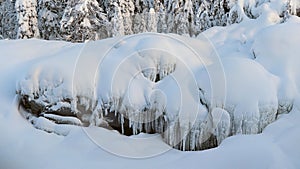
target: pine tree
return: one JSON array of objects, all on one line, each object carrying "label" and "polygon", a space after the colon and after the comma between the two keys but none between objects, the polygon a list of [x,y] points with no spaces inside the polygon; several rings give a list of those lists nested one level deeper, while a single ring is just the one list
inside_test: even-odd
[{"label": "pine tree", "polygon": [[132,1],[130,0],[120,0],[119,5],[121,12],[123,20],[124,34],[127,35],[133,34],[132,27],[132,16],[134,12],[134,5]]},{"label": "pine tree", "polygon": [[165,9],[162,3],[159,3],[158,9],[157,20],[157,32],[162,33],[167,33],[166,15],[165,10]]},{"label": "pine tree", "polygon": [[[296,1],[298,0],[287,0],[285,3],[285,4],[282,9],[281,18],[282,16],[283,20],[282,22],[284,22],[289,19],[291,15],[293,15],[300,16],[300,6],[300,2],[298,2]],[[298,4],[296,3],[299,3],[299,6]]]},{"label": "pine tree", "polygon": [[176,33],[182,35],[189,35],[191,30],[191,26],[194,16],[192,6],[193,8],[191,0],[187,0],[182,8],[182,5],[178,10],[178,12],[175,18],[176,29]]},{"label": "pine tree", "polygon": [[147,31],[146,27],[145,14],[143,13],[139,14],[141,13],[137,13],[134,15],[133,24],[133,33],[137,34],[140,33],[145,32]]},{"label": "pine tree", "polygon": [[197,13],[194,18],[194,22],[192,30],[193,30],[193,33],[192,34],[196,36],[201,32],[201,24],[200,15],[197,11]]},{"label": "pine tree", "polygon": [[105,38],[107,37],[107,18],[102,9],[96,0],[69,0],[66,9],[64,10],[64,14],[62,19],[60,23],[61,25],[61,32],[64,39],[68,41],[77,42],[83,42],[87,40],[95,40]]},{"label": "pine tree", "polygon": [[64,2],[60,0],[39,0],[38,9],[38,21],[39,19],[38,27],[39,25],[40,34],[42,39],[51,40],[56,40],[61,39],[60,32],[60,21],[62,17],[63,5]]},{"label": "pine tree", "polygon": [[150,32],[157,32],[157,25],[156,18],[156,14],[153,8],[150,8],[149,13],[148,11],[147,24],[147,31]]},{"label": "pine tree", "polygon": [[[0,0],[0,38],[6,38],[10,39],[39,37],[39,33],[41,38],[49,40],[60,39],[76,42],[82,42],[86,40],[95,40],[115,36],[119,36],[145,32],[174,33],[196,36],[201,32],[214,26],[224,26],[235,23],[241,22],[244,17],[255,18],[259,16],[254,16],[252,9],[266,2],[265,0],[246,1],[244,2],[237,0],[143,0],[43,0]],[[297,0],[287,0],[282,8],[282,12],[279,16],[283,18],[283,22],[288,19],[290,15],[300,15],[299,5]],[[38,8],[36,8],[36,1],[38,1]]]},{"label": "pine tree", "polygon": [[114,10],[113,16],[111,20],[111,24],[112,30],[111,28],[112,33],[110,34],[114,37],[117,36],[121,36],[125,34],[124,28],[123,19],[121,12],[121,10],[118,4],[115,2],[114,4],[113,2]]},{"label": "pine tree", "polygon": [[17,26],[16,24],[17,20],[15,6],[15,0],[5,0],[1,5],[1,33],[3,38],[6,39],[15,39],[17,34]]},{"label": "pine tree", "polygon": [[183,13],[185,12],[181,10],[180,13],[179,11],[175,18],[176,32],[177,34],[181,35],[185,35],[189,34],[189,28],[188,17],[186,13]]},{"label": "pine tree", "polygon": [[175,32],[174,29],[175,25],[174,24],[175,17],[173,13],[168,13],[167,16],[167,25],[168,25],[167,29],[167,33],[171,33]]},{"label": "pine tree", "polygon": [[17,27],[17,38],[20,39],[35,38],[39,38],[39,32],[37,20],[37,14],[36,10],[37,4],[35,0],[16,0],[15,6],[17,17],[18,24]]},{"label": "pine tree", "polygon": [[244,15],[243,9],[239,4],[237,0],[234,0],[230,5],[230,9],[229,13],[228,20],[227,19],[228,24],[232,24],[241,22],[245,14]]},{"label": "pine tree", "polygon": [[180,10],[183,11],[180,8],[180,4],[182,3],[181,0],[173,0],[175,1],[170,0],[166,3],[167,7],[167,24],[168,26],[167,33],[176,33],[177,31],[177,26],[176,24],[180,23],[175,20],[179,18],[176,18],[176,16],[178,16],[180,12]]},{"label": "pine tree", "polygon": [[3,17],[4,10],[2,6],[2,3],[4,2],[0,1],[0,39],[3,39],[3,35],[1,34],[3,34],[2,29],[3,31],[3,25],[1,21],[2,21]]}]

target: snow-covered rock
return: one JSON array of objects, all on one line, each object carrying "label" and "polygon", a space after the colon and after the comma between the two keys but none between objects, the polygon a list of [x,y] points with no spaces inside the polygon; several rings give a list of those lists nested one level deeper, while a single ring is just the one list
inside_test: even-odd
[{"label": "snow-covered rock", "polygon": [[81,48],[79,55],[66,55],[69,49],[65,49],[43,60],[35,62],[29,71],[25,72],[18,84],[17,90],[20,96],[22,105],[36,117],[50,120],[59,124],[63,123],[87,126],[93,125],[117,129],[124,134],[130,135],[142,132],[153,133],[161,133],[165,141],[171,146],[184,150],[193,150],[204,149],[216,146],[229,135],[242,134],[252,134],[259,133],[270,123],[276,119],[278,105],[277,92],[278,79],[253,60],[241,57],[227,57],[223,59],[219,58],[213,47],[205,37],[195,39],[174,35],[165,35],[148,33],[120,38],[115,38],[83,44],[77,44],[70,48]]}]

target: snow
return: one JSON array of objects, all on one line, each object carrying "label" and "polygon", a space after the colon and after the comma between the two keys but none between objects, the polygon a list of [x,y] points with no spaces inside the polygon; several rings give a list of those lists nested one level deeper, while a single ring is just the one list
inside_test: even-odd
[{"label": "snow", "polygon": [[[7,117],[1,116],[1,121],[0,125],[1,135],[6,135],[1,140],[1,159],[1,166],[4,168],[41,168],[83,168],[81,167],[96,168],[102,167],[109,168],[129,167],[134,168],[180,168],[188,166],[191,168],[199,168],[199,166],[206,168],[294,168],[298,168],[300,151],[297,145],[300,139],[298,134],[300,129],[298,122],[300,118],[298,109],[267,127],[264,133],[260,135],[242,135],[231,137],[223,142],[220,147],[206,151],[192,152],[182,152],[172,149],[164,153],[151,158],[140,159],[124,158],[110,153],[104,150],[93,143],[82,129],[78,127],[74,128],[66,137],[56,135],[33,129],[26,121],[18,116],[17,110],[10,110],[11,115]],[[159,138],[147,144],[136,144],[129,146],[124,142],[124,137],[115,132],[100,128],[91,128],[90,130],[99,136],[99,139],[105,137],[105,143],[114,147],[118,145],[120,150],[121,151],[130,149],[134,151],[136,146],[142,146],[144,150],[138,153],[154,151],[149,149],[164,147],[163,143]],[[8,104],[10,106],[2,106],[3,110],[12,106]],[[19,124],[17,125],[12,125],[11,120]],[[126,146],[120,146],[120,144],[126,144]],[[18,161],[13,163],[11,161]],[[7,130],[8,126],[10,130]]]},{"label": "snow", "polygon": [[46,118],[56,120],[54,121],[58,121],[58,123],[67,123],[76,125],[80,125],[78,126],[82,125],[80,120],[76,119],[78,118],[66,117],[60,116],[52,114],[44,114],[43,116]]},{"label": "snow", "polygon": [[[296,36],[299,29],[300,19],[293,16],[284,23],[279,23],[274,11],[269,11],[254,20],[244,19],[241,23],[222,28],[216,27],[208,30],[195,39],[174,35],[165,35],[149,33],[115,38],[81,44],[36,40],[0,41],[1,60],[0,73],[0,135],[0,168],[119,168],[187,168],[282,168],[295,169],[300,167],[300,148],[298,144],[300,140],[300,110],[298,54],[298,46],[300,39]],[[165,118],[170,122],[169,130],[161,134],[143,134],[127,137],[115,131],[95,126],[84,127],[75,125],[57,124],[50,120],[67,121],[80,125],[78,119],[50,114],[34,118],[20,107],[16,90],[22,95],[26,95],[53,110],[57,110],[61,107],[70,107],[77,113],[83,110],[76,104],[83,105],[83,109],[90,113],[90,120],[95,117],[102,122],[101,115],[108,113],[121,112],[125,116],[120,119],[129,118],[134,134],[141,130],[141,122],[152,121],[157,117],[150,116],[144,109],[154,110],[156,114],[164,113]],[[202,151],[180,151],[168,146],[178,143],[177,137],[184,140],[181,144],[184,150],[190,125],[194,124],[191,136],[193,145],[203,142],[212,134],[217,137],[218,147]],[[278,116],[276,122],[277,110],[286,113]],[[156,80],[156,73],[160,78]],[[38,93],[41,97],[35,98]],[[70,103],[65,100],[71,99]]]},{"label": "snow", "polygon": [[231,121],[229,113],[225,110],[220,108],[214,108],[211,113],[212,117],[213,125],[212,130],[216,130],[214,131],[213,131],[215,136],[217,137],[218,144],[220,144],[225,138],[229,136],[230,132],[230,126],[231,124],[230,119]]},{"label": "snow", "polygon": [[[300,78],[300,73],[299,66],[296,64],[300,62],[299,61],[298,53],[299,49],[296,44],[300,44],[300,38],[297,36],[289,36],[295,34],[299,30],[300,26],[297,18],[291,19],[288,22],[275,27],[271,27],[266,29],[260,33],[255,41],[252,49],[256,56],[256,60],[261,64],[269,71],[281,79],[280,84],[278,96],[280,100],[279,99],[279,104],[283,105],[286,104],[292,104],[293,100],[299,95],[299,88],[300,84],[298,79]],[[260,46],[264,43],[264,48],[269,48],[274,50],[265,50]],[[281,111],[286,112],[286,109]],[[274,32],[281,32],[280,34]],[[270,43],[265,43],[268,41]]]}]

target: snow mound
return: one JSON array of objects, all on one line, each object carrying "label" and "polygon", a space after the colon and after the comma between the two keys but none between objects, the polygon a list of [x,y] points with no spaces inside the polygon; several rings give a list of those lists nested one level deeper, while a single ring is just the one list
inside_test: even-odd
[{"label": "snow mound", "polygon": [[[21,104],[29,113],[22,114],[32,122],[35,127],[50,132],[60,133],[49,129],[49,124],[55,124],[89,126],[99,126],[117,130],[126,135],[137,134],[141,132],[150,133],[160,133],[169,145],[182,150],[193,150],[206,149],[217,145],[228,136],[238,134],[254,134],[259,133],[270,123],[276,119],[277,109],[277,79],[256,62],[250,59],[234,57],[225,58],[220,60],[214,49],[206,38],[193,39],[175,35],[165,35],[149,33],[86,43],[70,47],[79,49],[79,55],[69,53],[69,49],[63,49],[59,52],[42,60],[37,60],[23,76],[17,84],[17,92],[20,96]],[[45,123],[48,119],[52,123]],[[216,110],[221,107],[222,111]],[[66,135],[66,132],[60,134]]]},{"label": "snow mound", "polygon": [[[207,111],[199,101],[198,88],[195,78],[195,70],[199,67],[204,67],[208,62],[204,62],[205,58],[200,58],[194,50],[190,50],[190,46],[184,43],[189,39],[175,35],[146,34],[134,36],[129,36],[122,39],[117,38],[83,44],[80,55],[65,55],[64,52],[41,61],[37,61],[18,83],[18,91],[23,107],[33,115],[24,114],[27,119],[38,118],[47,119],[59,124],[64,123],[87,126],[91,125],[112,127],[125,134],[136,134],[140,132],[150,133],[154,132],[163,133],[168,143],[174,146],[179,145],[184,136],[188,134],[191,125],[196,121],[200,123],[206,120]],[[193,39],[194,43],[204,44],[198,51],[202,50],[201,55],[213,51],[207,42]],[[183,130],[179,134],[176,130]],[[197,119],[198,112],[201,117]],[[49,131],[46,125],[45,131]],[[186,60],[187,56],[191,60]],[[56,60],[61,60],[57,64]],[[39,124],[38,128],[42,128]]]},{"label": "snow mound", "polygon": [[[270,123],[276,119],[278,105],[277,94],[278,78],[267,71],[258,63],[250,59],[243,57],[225,57],[222,61],[226,81],[225,94],[224,100],[218,101],[219,105],[211,105],[212,102],[216,102],[215,99],[220,97],[224,93],[219,91],[210,91],[211,84],[207,81],[199,80],[199,86],[205,91],[203,97],[205,102],[209,104],[208,107],[220,107],[226,110],[229,114],[231,118],[231,126],[230,133],[231,135],[242,134],[252,134],[259,133]],[[214,92],[214,98],[210,97]],[[199,79],[205,78],[204,76]]]},{"label": "snow mound", "polygon": [[299,18],[292,18],[287,22],[277,26],[272,26],[260,32],[254,42],[252,49],[256,57],[256,61],[265,67],[268,71],[277,76],[280,77],[280,82],[278,95],[279,99],[279,113],[286,113],[292,110],[293,102],[299,95],[300,81],[300,69],[298,63],[300,62],[299,57],[299,47],[300,39],[298,36],[294,36],[299,32],[300,26],[300,22]]},{"label": "snow mound", "polygon": [[[226,58],[223,62],[225,69],[227,94],[225,108],[232,114],[233,120],[233,134],[253,134],[261,132],[268,124],[274,121],[276,117],[278,104],[277,95],[277,87],[278,79],[267,71],[261,65],[254,61],[246,58]],[[232,63],[236,64],[233,67]]]}]

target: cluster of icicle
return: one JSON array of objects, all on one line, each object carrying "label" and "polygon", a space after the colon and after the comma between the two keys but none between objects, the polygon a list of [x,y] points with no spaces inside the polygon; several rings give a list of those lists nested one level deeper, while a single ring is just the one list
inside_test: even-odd
[{"label": "cluster of icicle", "polygon": [[[197,118],[193,121],[189,121],[188,123],[182,124],[178,117],[170,117],[163,108],[153,105],[149,105],[140,109],[136,109],[127,105],[122,104],[122,97],[112,97],[106,102],[101,99],[95,100],[86,96],[66,97],[58,97],[53,95],[53,91],[61,85],[61,82],[48,88],[39,89],[35,91],[22,88],[18,91],[22,108],[26,110],[21,113],[37,128],[49,132],[53,132],[62,135],[68,134],[65,130],[60,128],[60,126],[69,125],[90,126],[90,125],[109,128],[117,130],[122,134],[130,135],[142,132],[149,133],[160,133],[167,144],[180,150],[201,150],[215,147],[220,144],[223,140],[229,136],[239,134],[253,134],[260,133],[265,127],[276,119],[277,111],[284,111],[288,112],[291,106],[288,103],[282,106],[278,105],[281,109],[279,110],[277,105],[273,105],[259,104],[256,109],[251,112],[240,109],[238,105],[232,105],[224,107],[212,107],[207,99],[202,94],[199,102],[208,109],[201,113],[206,113],[206,118]],[[160,80],[174,71],[176,66],[167,66],[167,69],[157,67],[154,71],[148,70],[143,72],[145,76],[153,81]],[[204,92],[199,89],[199,93]]]},{"label": "cluster of icicle", "polygon": [[[114,101],[107,103],[101,103],[101,105],[91,105],[92,100],[83,97],[78,99],[77,100],[76,107],[71,108],[73,105],[69,102],[65,102],[51,106],[45,106],[39,114],[27,113],[31,111],[27,106],[27,111],[23,112],[28,120],[37,128],[49,132],[53,132],[62,135],[67,135],[66,131],[60,128],[64,125],[72,125],[87,126],[91,125],[95,126],[104,127],[111,129],[117,129],[120,133],[129,135],[133,134],[137,134],[141,132],[148,133],[161,133],[163,140],[171,146],[180,150],[201,150],[211,148],[218,145],[226,138],[231,135],[242,134],[254,134],[259,133],[270,123],[276,119],[276,109],[271,110],[268,108],[260,108],[259,111],[260,117],[251,116],[235,117],[233,115],[235,110],[230,111],[220,108],[215,108],[210,112],[205,120],[197,119],[192,123],[191,121],[188,126],[182,126],[179,120],[171,121],[164,112],[158,112],[154,109],[135,110],[119,111],[120,105],[120,99],[113,99]],[[59,113],[61,110],[69,108],[69,112],[65,114]],[[55,123],[54,127],[50,128],[48,127],[54,124]],[[41,125],[40,121],[44,122]],[[41,104],[37,102],[34,104]]]}]

